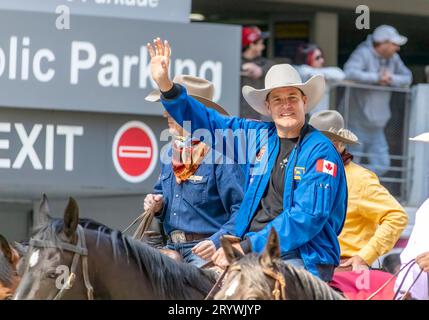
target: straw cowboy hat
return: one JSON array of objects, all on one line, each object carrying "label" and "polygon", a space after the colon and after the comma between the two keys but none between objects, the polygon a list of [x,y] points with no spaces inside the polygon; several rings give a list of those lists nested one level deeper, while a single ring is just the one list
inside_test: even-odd
[{"label": "straw cowboy hat", "polygon": [[417,141],[422,142],[429,143],[429,132],[428,132],[421,134],[413,138],[409,138],[409,140],[413,141]]},{"label": "straw cowboy hat", "polygon": [[354,133],[349,130],[344,128],[344,120],[342,116],[339,112],[332,110],[327,110],[318,112],[312,115],[308,123],[320,131],[328,137],[328,138],[337,140],[350,145],[359,144],[358,138]]},{"label": "straw cowboy hat", "polygon": [[323,75],[316,75],[310,78],[307,82],[303,83],[301,78],[297,70],[289,64],[277,64],[270,68],[265,77],[265,89],[256,89],[247,85],[242,88],[242,92],[245,99],[251,107],[261,114],[268,116],[270,115],[265,105],[266,97],[273,89],[285,87],[295,87],[301,90],[307,97],[307,106],[306,111],[307,113],[317,106],[317,105],[325,93],[325,81]]},{"label": "straw cowboy hat", "polygon": [[[193,76],[187,75],[178,75],[174,77],[173,82],[181,85],[185,87],[187,91],[189,96],[191,96],[202,103],[207,107],[215,110],[224,115],[229,115],[227,111],[222,107],[218,104],[212,101],[214,94],[214,85],[209,81],[205,79]],[[159,90],[154,90],[146,96],[145,100],[151,102],[156,102],[160,101],[161,94]]]}]

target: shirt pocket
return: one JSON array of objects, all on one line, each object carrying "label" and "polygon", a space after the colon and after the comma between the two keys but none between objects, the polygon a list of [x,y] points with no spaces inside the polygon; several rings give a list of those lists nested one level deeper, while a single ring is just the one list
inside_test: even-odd
[{"label": "shirt pocket", "polygon": [[183,199],[191,205],[203,205],[207,203],[208,199],[208,177],[202,177],[202,180],[193,180],[189,179],[185,182],[183,186],[183,193],[182,195]]}]

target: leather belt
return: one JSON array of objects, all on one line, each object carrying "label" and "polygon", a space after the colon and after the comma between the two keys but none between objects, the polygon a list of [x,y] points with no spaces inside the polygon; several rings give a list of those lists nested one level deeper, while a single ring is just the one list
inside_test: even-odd
[{"label": "leather belt", "polygon": [[204,234],[190,233],[186,233],[183,231],[177,230],[175,230],[170,233],[169,237],[172,243],[182,243],[205,239],[211,236],[211,234]]}]

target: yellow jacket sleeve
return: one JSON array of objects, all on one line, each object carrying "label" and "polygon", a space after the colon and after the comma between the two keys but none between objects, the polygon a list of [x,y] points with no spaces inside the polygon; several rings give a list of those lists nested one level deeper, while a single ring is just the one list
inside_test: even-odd
[{"label": "yellow jacket sleeve", "polygon": [[370,181],[366,181],[365,185],[361,193],[360,212],[362,216],[378,225],[379,225],[374,235],[370,240],[357,254],[370,265],[380,256],[385,254],[393,248],[408,223],[408,217],[404,209],[390,193],[387,189],[382,186],[376,176],[371,176]]}]

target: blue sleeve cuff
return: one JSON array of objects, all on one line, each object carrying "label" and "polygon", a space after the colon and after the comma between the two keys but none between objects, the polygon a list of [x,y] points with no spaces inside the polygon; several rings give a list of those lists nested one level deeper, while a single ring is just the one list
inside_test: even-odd
[{"label": "blue sleeve cuff", "polygon": [[212,241],[214,244],[217,250],[218,248],[219,250],[220,244],[220,237],[224,235],[225,234],[227,233],[222,232],[218,232],[214,234],[211,237],[207,238]]}]

